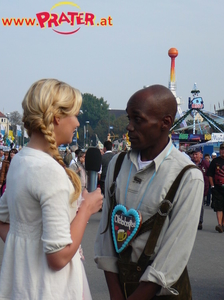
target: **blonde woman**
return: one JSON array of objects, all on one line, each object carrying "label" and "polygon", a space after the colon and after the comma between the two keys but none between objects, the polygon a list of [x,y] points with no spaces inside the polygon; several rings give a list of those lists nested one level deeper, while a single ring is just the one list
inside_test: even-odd
[{"label": "blonde woman", "polygon": [[[78,250],[88,221],[91,215],[99,211],[102,205],[102,198],[100,188],[89,194],[85,189],[81,195],[81,185],[79,177],[75,172],[66,168],[58,150],[60,144],[71,143],[74,131],[79,124],[77,117],[82,101],[80,92],[67,84],[53,79],[44,79],[33,84],[28,91],[22,103],[23,111],[23,122],[31,141],[16,156],[11,163],[6,182],[14,187],[6,190],[0,202],[0,237],[6,242],[1,271],[0,284],[0,299],[71,300],[91,299],[85,275]],[[77,213],[77,201],[80,197],[84,199]]]}]

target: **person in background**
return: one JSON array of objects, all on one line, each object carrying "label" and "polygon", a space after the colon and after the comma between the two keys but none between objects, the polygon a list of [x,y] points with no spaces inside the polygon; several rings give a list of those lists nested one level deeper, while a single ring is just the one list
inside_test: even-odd
[{"label": "person in background", "polygon": [[78,155],[77,162],[75,162],[70,165],[70,169],[71,169],[76,172],[79,176],[81,181],[82,189],[83,191],[86,187],[87,181],[86,175],[85,164],[85,155],[86,155],[84,151],[80,150],[78,153]]},{"label": "person in background", "polygon": [[2,163],[2,167],[0,175],[0,185],[1,194],[2,196],[5,191],[6,187],[6,178],[9,168],[11,161],[15,155],[16,154],[18,153],[17,149],[11,149],[7,158],[8,159],[4,159]]},{"label": "person in background", "polygon": [[4,153],[3,148],[0,148],[0,161],[1,163],[4,159]]},{"label": "person in background", "polygon": [[72,153],[72,159],[69,165],[69,168],[73,163],[77,163],[78,159],[78,153],[83,150],[79,149],[77,149],[73,152],[71,149]]},{"label": "person in background", "polygon": [[206,153],[204,156],[204,159],[208,161],[209,164],[211,160],[210,154]]},{"label": "person in background", "polygon": [[[102,214],[95,244],[95,261],[98,267],[104,271],[111,299],[124,300],[176,299],[178,300],[191,299],[191,290],[187,272],[184,271],[191,253],[196,235],[203,194],[204,184],[202,173],[195,167],[193,163],[174,147],[169,137],[169,133],[177,112],[177,102],[171,91],[162,85],[154,85],[138,91],[129,99],[126,110],[128,119],[127,131],[131,145],[131,150],[125,156],[115,183],[114,181],[114,170],[119,154],[113,157],[108,167],[105,185],[105,196]],[[127,237],[131,235],[132,226],[133,222],[126,220],[125,210],[133,209],[132,213],[136,216],[135,227],[142,222],[146,227],[140,229],[141,233],[128,241]],[[173,203],[165,199],[167,193],[178,175],[186,166],[190,167],[183,176],[178,189],[173,199]],[[162,210],[164,214],[164,223],[158,235],[159,222],[153,220],[162,218]],[[177,287],[173,286],[181,277],[187,279]],[[121,253],[116,250],[116,244],[122,242]],[[116,197],[116,206],[113,205],[112,197]],[[167,206],[166,214],[161,205]],[[112,209],[115,218],[110,217]],[[137,264],[141,256],[141,266]],[[150,235],[152,240],[148,243]]]},{"label": "person in background", "polygon": [[209,169],[209,164],[207,160],[203,159],[203,156],[201,148],[198,147],[198,148],[193,149],[192,154],[192,160],[198,168],[202,171],[204,180],[204,195],[203,200],[201,206],[201,212],[199,221],[198,230],[202,230],[203,226],[204,207],[204,200],[208,193],[209,189],[209,179],[207,175],[208,167]]},{"label": "person in background", "polygon": [[70,164],[72,159],[72,155],[70,149],[67,147],[65,151],[65,154],[63,160],[67,168],[68,167],[69,167]]},{"label": "person in background", "polygon": [[99,174],[100,186],[101,190],[104,196],[105,194],[105,181],[108,167],[109,163],[113,157],[115,155],[112,152],[112,142],[108,140],[104,142],[104,154],[102,156],[102,161],[101,174]]},{"label": "person in background", "polygon": [[211,156],[211,158],[212,160],[217,157],[217,156],[216,152],[213,152]]},{"label": "person in background", "polygon": [[[210,182],[209,184],[209,188],[208,193],[206,199],[205,204],[206,206],[210,206],[211,198],[211,191]],[[210,166],[211,159],[210,155],[207,153],[204,155],[204,159],[208,161],[208,162]]]},{"label": "person in background", "polygon": [[[11,188],[7,188],[0,200],[0,236],[5,243],[0,279],[0,299],[11,299],[82,300],[91,300],[88,284],[83,265],[78,250],[88,221],[91,215],[97,212],[102,206],[102,197],[100,188],[89,194],[85,189],[81,194],[81,183],[78,175],[66,167],[58,151],[58,146],[62,144],[68,144],[72,142],[73,132],[79,125],[78,116],[82,101],[81,93],[76,89],[63,82],[53,79],[43,79],[34,83],[27,92],[22,103],[23,111],[23,116],[22,120],[27,131],[30,141],[12,160],[7,177],[7,183]],[[83,200],[77,212],[77,201],[81,197]]]},{"label": "person in background", "polygon": [[9,151],[7,150],[5,151],[4,152],[4,160],[7,160],[9,155]]},{"label": "person in background", "polygon": [[211,206],[216,213],[218,224],[214,229],[220,233],[222,233],[224,229],[224,143],[223,143],[219,145],[221,146],[219,150],[221,156],[214,158],[210,164],[207,174],[209,177],[209,181],[211,186],[212,200],[212,204]]},{"label": "person in background", "polygon": [[79,148],[77,146],[73,145],[71,147],[70,145],[70,150],[72,155],[72,159],[75,160],[76,158],[75,151]]},{"label": "person in background", "polygon": [[4,153],[3,148],[0,148],[0,175],[1,173],[2,163],[4,159]]}]

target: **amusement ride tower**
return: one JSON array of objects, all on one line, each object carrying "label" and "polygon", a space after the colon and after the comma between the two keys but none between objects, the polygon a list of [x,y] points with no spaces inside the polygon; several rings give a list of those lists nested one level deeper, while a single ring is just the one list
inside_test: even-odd
[{"label": "amusement ride tower", "polygon": [[[175,48],[170,48],[168,52],[168,54],[171,59],[170,79],[169,85],[170,86],[168,86],[171,91],[175,97],[177,102],[177,113],[176,117],[179,118],[183,116],[182,110],[180,106],[181,102],[181,101],[180,97],[177,97],[176,94],[176,89],[175,72],[175,59],[178,55],[178,50]],[[180,126],[182,127],[186,127],[187,126],[186,121],[183,121]]]}]

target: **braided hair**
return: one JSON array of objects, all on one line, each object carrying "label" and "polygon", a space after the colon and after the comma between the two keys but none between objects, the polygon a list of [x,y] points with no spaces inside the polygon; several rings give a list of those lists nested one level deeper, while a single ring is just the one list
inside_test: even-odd
[{"label": "braided hair", "polygon": [[60,154],[59,153],[55,138],[54,127],[54,117],[64,118],[62,117],[77,115],[80,109],[82,102],[82,97],[80,91],[63,82],[53,79],[43,79],[34,83],[27,92],[22,103],[23,111],[23,116],[22,120],[30,138],[32,132],[39,131],[42,133],[49,144],[49,153],[65,170],[75,189],[73,200],[74,201],[78,198],[81,192],[81,183],[78,175],[70,169],[66,167]]}]

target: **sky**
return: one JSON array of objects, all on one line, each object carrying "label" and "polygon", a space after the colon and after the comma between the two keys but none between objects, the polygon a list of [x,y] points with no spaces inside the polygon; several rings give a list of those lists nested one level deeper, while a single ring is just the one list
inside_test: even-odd
[{"label": "sky", "polygon": [[[160,84],[167,86],[169,82],[171,61],[167,51],[174,46],[179,51],[175,63],[175,73],[177,88],[176,93],[182,100],[181,108],[185,112],[195,81],[205,104],[205,110],[214,112],[214,105],[224,107],[224,17],[224,0],[213,1],[209,0],[135,0],[78,0],[63,2],[56,0],[14,0],[6,1],[0,0],[0,80],[1,84],[0,93],[0,111],[6,114],[13,111],[18,111],[22,113],[21,103],[25,94],[33,82],[43,78],[56,78],[66,82],[84,93],[90,93],[99,98],[103,97],[112,109],[126,109],[126,103],[133,93],[147,85]],[[63,13],[61,26],[48,27],[40,28],[40,24],[32,26],[4,26],[2,20],[8,18],[35,18],[38,23],[36,14],[43,13],[42,18],[46,17],[50,12],[59,16]],[[102,17],[107,20],[107,26],[88,26],[76,24],[72,27],[66,20],[71,17],[67,12],[73,12],[94,14],[96,25]],[[70,32],[80,28],[75,34],[60,34],[54,31]]]}]

